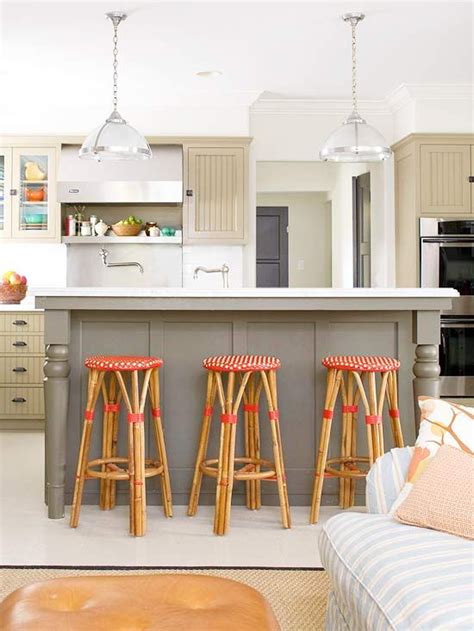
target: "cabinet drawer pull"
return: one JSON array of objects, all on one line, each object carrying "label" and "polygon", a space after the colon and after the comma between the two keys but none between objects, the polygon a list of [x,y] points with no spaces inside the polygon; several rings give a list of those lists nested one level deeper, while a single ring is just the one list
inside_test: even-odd
[{"label": "cabinet drawer pull", "polygon": [[15,343],[14,341],[12,345],[15,347],[23,347],[27,346],[27,343],[23,341],[16,341]]},{"label": "cabinet drawer pull", "polygon": [[12,399],[13,404],[14,403],[25,403],[26,401],[27,400],[23,397],[16,397]]},{"label": "cabinet drawer pull", "polygon": [[18,326],[23,326],[27,325],[27,321],[23,320],[14,320],[13,323],[13,325]]},{"label": "cabinet drawer pull", "polygon": [[13,372],[18,373],[23,373],[27,372],[27,369],[24,367],[16,367],[12,369]]}]

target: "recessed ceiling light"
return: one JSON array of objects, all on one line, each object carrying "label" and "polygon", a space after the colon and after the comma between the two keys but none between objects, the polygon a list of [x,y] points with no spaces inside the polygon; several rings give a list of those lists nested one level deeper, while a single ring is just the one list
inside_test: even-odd
[{"label": "recessed ceiling light", "polygon": [[196,76],[204,78],[215,77],[221,76],[223,74],[221,71],[217,70],[205,70],[207,71],[203,71],[195,72]]}]

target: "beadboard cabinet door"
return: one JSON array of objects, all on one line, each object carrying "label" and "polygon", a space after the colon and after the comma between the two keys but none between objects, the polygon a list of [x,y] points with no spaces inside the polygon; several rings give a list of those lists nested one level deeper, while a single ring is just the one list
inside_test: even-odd
[{"label": "beadboard cabinet door", "polygon": [[471,173],[471,145],[422,144],[420,148],[421,204],[421,215],[427,216],[464,214],[472,212],[471,199],[471,185],[468,180]]},{"label": "beadboard cabinet door", "polygon": [[186,152],[187,166],[185,240],[189,243],[217,243],[236,244],[245,242],[246,234],[247,190],[247,153],[245,147],[189,147]]}]

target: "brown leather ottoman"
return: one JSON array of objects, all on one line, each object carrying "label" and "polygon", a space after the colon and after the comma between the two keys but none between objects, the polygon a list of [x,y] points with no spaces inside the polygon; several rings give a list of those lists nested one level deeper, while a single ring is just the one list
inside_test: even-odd
[{"label": "brown leather ottoman", "polygon": [[33,584],[15,591],[0,604],[0,630],[8,631],[172,631],[278,631],[280,628],[268,603],[260,593],[251,587],[232,580],[209,576],[178,574],[107,576],[84,576],[49,580]]}]

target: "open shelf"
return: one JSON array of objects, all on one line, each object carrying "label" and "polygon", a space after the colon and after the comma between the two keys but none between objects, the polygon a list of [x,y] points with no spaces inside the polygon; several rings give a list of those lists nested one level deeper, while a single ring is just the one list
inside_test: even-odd
[{"label": "open shelf", "polygon": [[113,235],[115,236],[105,236],[101,237],[97,236],[89,236],[85,237],[81,236],[63,236],[61,242],[65,244],[95,244],[118,243],[127,244],[125,243],[153,244],[180,245],[182,242],[182,236],[167,237],[163,236],[153,237],[144,236],[126,237],[120,237]]}]

